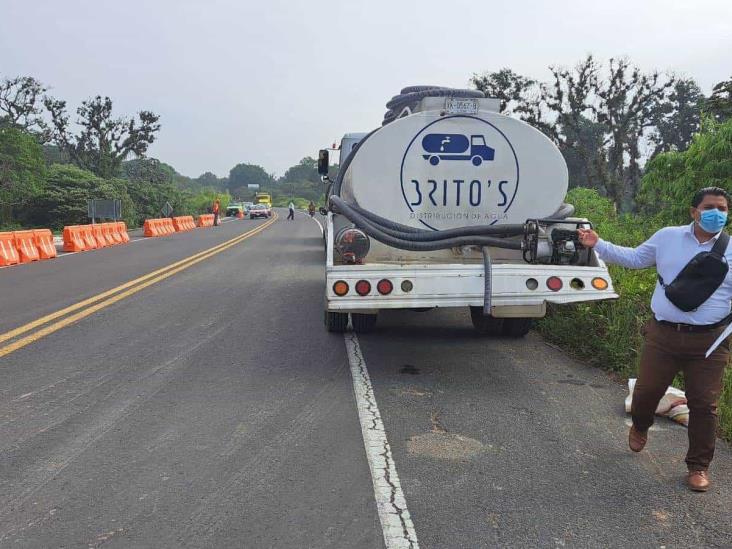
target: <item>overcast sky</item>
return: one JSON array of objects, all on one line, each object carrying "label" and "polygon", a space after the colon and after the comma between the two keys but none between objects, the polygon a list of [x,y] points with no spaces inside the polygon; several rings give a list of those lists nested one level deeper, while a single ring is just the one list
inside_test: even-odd
[{"label": "overcast sky", "polygon": [[535,78],[546,79],[548,64],[571,65],[590,52],[602,59],[625,54],[644,69],[657,68],[695,78],[706,94],[715,83],[732,76],[732,0],[635,0],[546,2],[519,0],[509,2],[483,1],[318,0],[296,1],[272,0],[0,0],[0,77],[31,74],[52,87],[52,94],[76,106],[82,99],[99,94],[112,96],[117,114],[129,114],[145,108],[161,115],[162,130],[148,154],[173,165],[181,173],[195,177],[207,170],[223,177],[236,162],[256,163],[277,174],[349,131],[368,131],[380,124],[386,100],[407,84],[432,84],[464,87],[473,73],[506,67]]}]

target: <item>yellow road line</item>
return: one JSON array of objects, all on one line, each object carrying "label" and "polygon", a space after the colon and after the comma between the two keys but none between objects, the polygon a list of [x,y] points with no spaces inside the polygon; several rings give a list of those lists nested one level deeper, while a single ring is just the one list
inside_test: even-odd
[{"label": "yellow road line", "polygon": [[[221,252],[257,234],[275,222],[278,217],[275,213],[273,218],[260,226],[222,244],[194,255],[144,276],[124,284],[113,289],[83,301],[18,328],[0,336],[0,341],[19,335],[58,317],[100,300],[120,290],[130,288],[125,291],[80,311],[14,342],[0,349],[0,357],[7,355],[98,311],[138,292],[145,288],[165,279]],[[139,284],[131,288],[129,287],[138,283]]]},{"label": "yellow road line", "polygon": [[[160,274],[172,268],[176,267],[239,239],[243,235],[238,236],[209,249],[200,252],[152,272],[111,289],[50,314],[0,335],[0,343],[6,341],[44,324],[84,307]],[[250,231],[243,234],[249,234]]]}]

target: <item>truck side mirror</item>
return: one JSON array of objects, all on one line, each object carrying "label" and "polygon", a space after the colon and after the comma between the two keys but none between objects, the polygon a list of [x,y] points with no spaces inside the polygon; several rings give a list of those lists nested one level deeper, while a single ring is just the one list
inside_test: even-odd
[{"label": "truck side mirror", "polygon": [[327,149],[322,149],[319,151],[318,164],[318,173],[322,176],[327,176],[329,169],[329,153]]}]

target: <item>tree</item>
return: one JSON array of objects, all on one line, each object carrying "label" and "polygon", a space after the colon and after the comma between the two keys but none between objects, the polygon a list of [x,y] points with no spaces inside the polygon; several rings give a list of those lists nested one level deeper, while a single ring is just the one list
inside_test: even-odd
[{"label": "tree", "polygon": [[470,81],[476,88],[484,93],[486,97],[495,98],[500,100],[499,112],[511,114],[517,111],[521,112],[530,101],[532,92],[537,87],[537,81],[518,74],[508,68],[503,68],[495,72],[487,72],[480,75],[474,73]]},{"label": "tree", "polygon": [[20,76],[10,79],[6,78],[0,84],[0,126],[16,127],[35,134],[40,142],[45,142],[49,135],[47,126],[43,118],[43,103],[42,98],[48,88],[33,77],[27,76]]},{"label": "tree", "polygon": [[320,176],[317,170],[317,160],[310,157],[305,157],[297,164],[288,168],[283,176],[278,181],[278,183],[287,182],[307,181],[321,184]]},{"label": "tree", "polygon": [[[553,85],[545,87],[543,102],[556,115],[556,138],[562,146],[575,148],[578,152],[587,174],[594,174],[595,186],[603,190],[618,207],[630,207],[638,188],[641,174],[641,153],[643,140],[648,136],[660,109],[664,109],[668,101],[669,89],[676,83],[673,77],[664,77],[657,71],[646,73],[631,65],[627,59],[610,59],[607,68],[607,77],[601,75],[602,66],[590,55],[572,69],[550,67],[554,78]],[[589,149],[577,138],[586,119],[602,128],[602,148],[598,151]]]},{"label": "tree", "polygon": [[47,183],[42,192],[34,199],[29,216],[29,221],[33,224],[58,229],[66,225],[84,224],[89,222],[87,215],[87,201],[91,199],[121,199],[123,215],[128,224],[133,224],[135,219],[134,205],[127,194],[125,181],[118,179],[105,180],[86,170],[67,164],[49,166],[47,174]]},{"label": "tree", "polygon": [[694,137],[688,149],[682,152],[672,151],[660,154],[648,162],[643,178],[639,200],[645,210],[650,213],[661,212],[664,223],[681,223],[688,222],[688,210],[693,194],[701,188],[709,186],[719,186],[732,193],[732,163],[729,158],[732,147],[732,119],[722,123],[708,120],[703,123],[701,132]]},{"label": "tree", "polygon": [[248,185],[260,185],[260,187],[270,185],[274,183],[274,178],[264,170],[261,166],[251,164],[241,163],[235,166],[230,170],[229,177],[229,185],[232,191],[242,190],[246,191]]},{"label": "tree", "polygon": [[45,174],[46,168],[42,149],[33,136],[16,128],[5,127],[0,129],[0,225],[6,225],[10,223],[14,212],[22,212],[27,206],[29,201],[41,191],[45,183]]},{"label": "tree", "polygon": [[208,187],[218,187],[220,182],[217,176],[211,172],[205,172],[199,176],[196,180],[201,186]]},{"label": "tree", "polygon": [[696,82],[692,79],[683,78],[676,81],[668,97],[668,102],[661,104],[655,113],[654,130],[650,138],[651,142],[654,146],[652,157],[662,152],[667,152],[672,150],[683,151],[689,146],[694,135],[699,131],[701,119],[701,112],[705,98]]},{"label": "tree", "polygon": [[117,175],[123,161],[131,155],[144,156],[150,144],[154,142],[156,132],[160,130],[159,116],[149,111],[140,111],[136,118],[112,118],[112,100],[108,97],[97,96],[83,102],[77,111],[78,118],[76,122],[81,128],[81,132],[74,136],[69,126],[69,117],[66,112],[66,102],[61,100],[45,99],[45,105],[51,115],[52,129],[52,139],[72,160],[75,164],[100,176],[108,178]]},{"label": "tree", "polygon": [[714,86],[712,94],[705,103],[704,110],[720,122],[732,118],[732,76],[729,80],[720,82]]}]

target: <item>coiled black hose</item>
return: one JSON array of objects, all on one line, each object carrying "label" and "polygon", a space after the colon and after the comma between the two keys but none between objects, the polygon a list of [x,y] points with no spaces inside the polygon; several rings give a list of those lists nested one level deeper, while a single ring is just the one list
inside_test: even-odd
[{"label": "coiled black hose", "polygon": [[426,97],[448,97],[471,98],[484,98],[485,96],[483,92],[471,89],[459,89],[437,86],[411,86],[404,88],[386,104],[387,110],[383,118],[382,126],[394,121],[402,112],[405,107],[414,108],[420,100]]},{"label": "coiled black hose", "polygon": [[400,224],[377,215],[354,204],[348,204],[351,208],[388,233],[408,240],[417,241],[439,240],[453,237],[472,236],[516,236],[524,234],[525,230],[524,224],[468,226],[436,231],[422,229]]},{"label": "coiled black hose", "polygon": [[[495,236],[485,236],[481,234],[468,234],[460,236],[441,236],[442,231],[429,232],[432,238],[421,240],[414,240],[414,237],[422,233],[403,233],[380,225],[360,213],[338,196],[330,196],[331,207],[335,212],[343,215],[369,236],[386,245],[400,249],[411,251],[430,251],[465,246],[494,247],[518,250],[522,250],[524,246],[523,241],[509,240]],[[467,227],[464,229],[484,229],[484,227]],[[524,231],[523,226],[521,226],[521,235]]]}]

